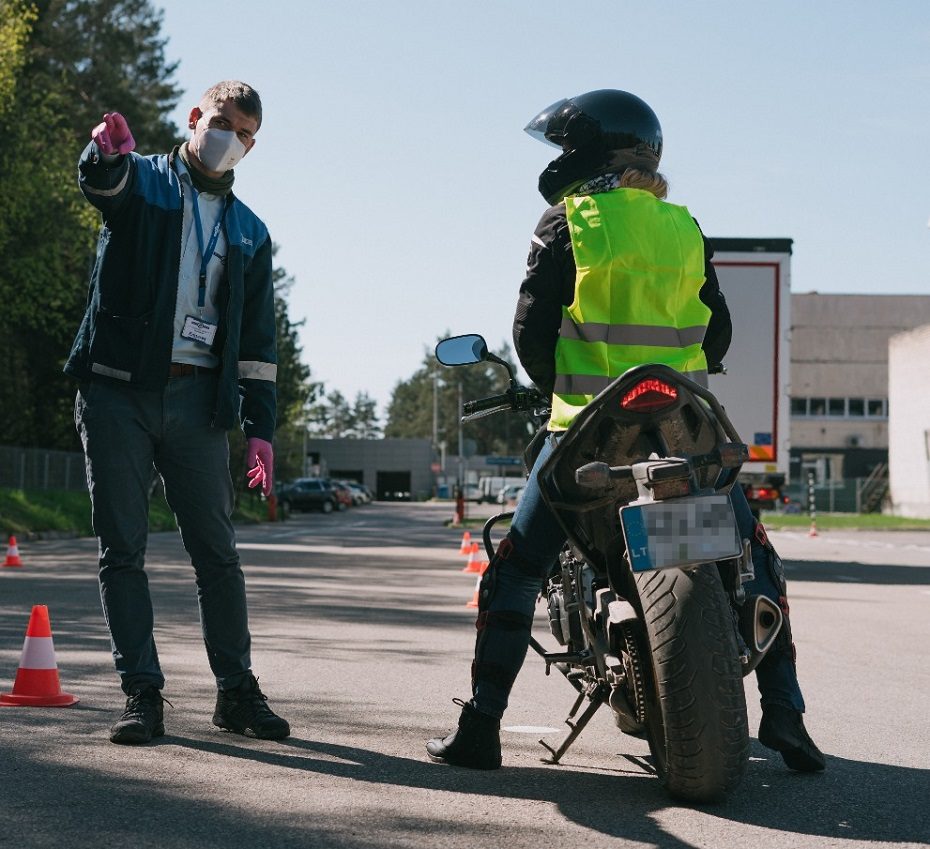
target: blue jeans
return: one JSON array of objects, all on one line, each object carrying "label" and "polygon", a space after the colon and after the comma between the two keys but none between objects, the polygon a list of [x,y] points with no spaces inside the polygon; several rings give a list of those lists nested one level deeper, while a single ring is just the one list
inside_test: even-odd
[{"label": "blue jeans", "polygon": [[[538,480],[539,470],[555,448],[562,434],[551,434],[547,439],[530,473],[505,542],[502,556],[497,556],[485,575],[483,591],[487,591],[486,613],[479,614],[479,632],[473,669],[473,704],[483,713],[501,718],[506,708],[512,683],[523,664],[529,644],[531,622],[540,588],[567,537],[543,500]],[[776,651],[774,646],[755,670],[762,706],[778,703],[804,712],[804,704],[791,651]],[[741,488],[733,486],[731,496],[741,537],[750,539],[755,579],[743,585],[748,593],[765,595],[777,604],[782,594],[773,571],[781,566],[770,561],[774,554],[763,547],[755,535],[755,521]]]},{"label": "blue jeans", "polygon": [[144,564],[148,533],[149,494],[155,468],[161,474],[168,503],[177,520],[184,546],[190,556],[195,572],[202,631],[210,666],[220,689],[235,688],[250,672],[250,646],[244,578],[236,548],[232,522],[233,496],[226,431],[211,426],[217,376],[202,374],[171,379],[163,390],[147,391],[98,381],[82,384],[75,401],[75,423],[85,451],[88,486],[92,505],[92,525],[99,542],[99,583],[104,616],[109,629],[114,660],[124,693],[149,684],[162,689],[164,682],[153,633],[154,615]]}]

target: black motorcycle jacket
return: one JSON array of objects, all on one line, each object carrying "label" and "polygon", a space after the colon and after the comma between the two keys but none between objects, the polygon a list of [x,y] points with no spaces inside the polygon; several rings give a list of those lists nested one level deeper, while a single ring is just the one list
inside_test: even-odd
[{"label": "black motorcycle jacket", "polygon": [[[541,392],[551,396],[555,377],[555,351],[562,319],[562,307],[571,305],[575,295],[576,271],[564,202],[548,208],[535,229],[528,259],[525,278],[521,286],[513,323],[513,337],[516,353],[524,369]],[[711,373],[719,367],[730,345],[732,329],[730,314],[712,263],[713,250],[705,237],[705,281],[699,293],[701,301],[712,311],[702,347]]]}]

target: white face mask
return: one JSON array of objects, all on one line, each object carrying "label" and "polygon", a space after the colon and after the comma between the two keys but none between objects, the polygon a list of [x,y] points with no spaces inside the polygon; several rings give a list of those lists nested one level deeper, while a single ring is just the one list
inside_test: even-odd
[{"label": "white face mask", "polygon": [[247,148],[238,138],[234,131],[207,128],[195,137],[196,141],[195,153],[197,157],[207,170],[215,172],[223,172],[233,169],[247,152]]}]

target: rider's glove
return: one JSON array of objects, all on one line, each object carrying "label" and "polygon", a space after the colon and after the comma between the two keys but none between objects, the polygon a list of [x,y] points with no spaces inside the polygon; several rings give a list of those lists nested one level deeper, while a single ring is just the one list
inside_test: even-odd
[{"label": "rider's glove", "polygon": [[252,489],[260,485],[263,496],[267,496],[272,492],[273,479],[273,448],[271,443],[256,437],[252,437],[247,440],[248,447],[246,464],[249,469],[247,476],[249,480],[248,487]]},{"label": "rider's glove", "polygon": [[122,155],[131,152],[135,147],[135,142],[125,119],[119,112],[105,113],[102,122],[92,129],[91,135],[101,153],[108,156]]}]

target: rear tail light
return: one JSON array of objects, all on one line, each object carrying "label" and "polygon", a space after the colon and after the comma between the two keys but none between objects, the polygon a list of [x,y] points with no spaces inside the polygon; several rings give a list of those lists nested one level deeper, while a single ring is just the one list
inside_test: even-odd
[{"label": "rear tail light", "polygon": [[672,405],[677,401],[678,393],[676,388],[658,379],[645,379],[639,383],[624,396],[620,402],[621,408],[628,411],[646,413],[664,409]]},{"label": "rear tail light", "polygon": [[749,485],[744,488],[747,499],[770,500],[774,501],[778,499],[780,495],[777,489],[763,486],[756,487]]}]

